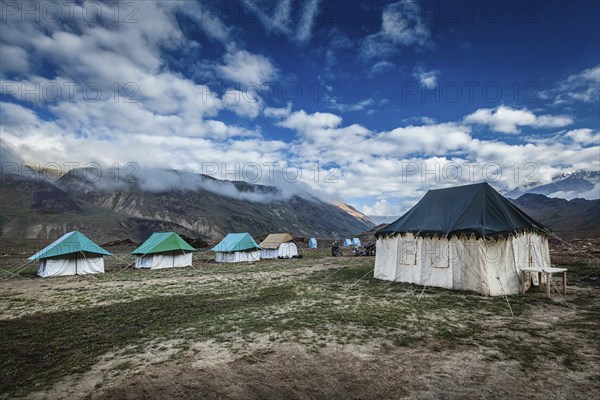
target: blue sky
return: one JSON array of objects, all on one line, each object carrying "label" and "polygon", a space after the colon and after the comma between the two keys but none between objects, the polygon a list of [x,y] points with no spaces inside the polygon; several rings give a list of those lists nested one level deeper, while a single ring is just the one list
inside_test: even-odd
[{"label": "blue sky", "polygon": [[53,163],[63,166],[93,162],[106,167],[133,161],[143,168],[163,167],[212,174],[216,177],[275,183],[291,193],[307,190],[347,202],[369,214],[400,214],[428,189],[488,179],[500,190],[548,182],[557,175],[579,169],[600,170],[599,116],[600,54],[600,3],[591,1],[476,2],[424,1],[332,1],[318,0],[166,2],[61,2],[3,2],[0,11],[1,144],[28,162]]}]

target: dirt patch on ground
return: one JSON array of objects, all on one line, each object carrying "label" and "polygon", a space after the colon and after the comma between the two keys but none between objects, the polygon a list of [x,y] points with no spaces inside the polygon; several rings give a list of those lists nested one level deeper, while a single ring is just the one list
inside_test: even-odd
[{"label": "dirt patch on ground", "polygon": [[104,392],[91,396],[100,399],[151,399],[174,398],[233,399],[259,398],[264,399],[382,399],[403,398],[426,399],[490,399],[523,398],[535,399],[596,398],[600,393],[594,372],[573,374],[557,365],[547,365],[544,375],[523,373],[516,362],[490,362],[476,349],[434,352],[423,349],[402,349],[365,353],[351,349],[327,348],[317,352],[307,352],[304,347],[292,343],[261,349],[233,361],[199,365],[202,356],[152,366]]}]

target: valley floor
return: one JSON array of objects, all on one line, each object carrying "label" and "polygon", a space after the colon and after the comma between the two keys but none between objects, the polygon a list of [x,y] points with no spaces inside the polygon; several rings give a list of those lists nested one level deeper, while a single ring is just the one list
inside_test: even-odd
[{"label": "valley floor", "polygon": [[36,279],[32,275],[0,281],[0,398],[55,398],[132,399],[165,398],[246,399],[250,398],[331,399],[345,398],[484,399],[525,398],[538,399],[584,399],[600,397],[600,291],[586,276],[590,267],[571,265],[571,283],[564,299],[555,292],[553,300],[544,299],[537,293],[508,297],[516,317],[512,318],[505,298],[485,298],[475,294],[427,288],[410,285],[377,281],[372,276],[374,257],[307,257],[303,259],[266,261],[242,265],[223,265],[199,262],[192,268],[152,271],[123,270],[112,266],[106,275]]}]

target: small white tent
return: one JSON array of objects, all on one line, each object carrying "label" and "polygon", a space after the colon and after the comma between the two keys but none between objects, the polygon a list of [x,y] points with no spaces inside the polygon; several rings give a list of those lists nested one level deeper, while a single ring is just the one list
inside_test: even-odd
[{"label": "small white tent", "polygon": [[308,248],[311,249],[317,249],[317,242],[316,238],[310,238],[309,242],[308,243]]},{"label": "small white tent", "polygon": [[293,238],[288,233],[282,233],[280,234],[269,234],[259,246],[261,247],[260,253],[260,257],[265,259],[282,258],[292,258],[298,256],[298,250],[296,245],[293,241]]},{"label": "small white tent", "polygon": [[192,254],[197,251],[175,232],[160,232],[158,233],[153,233],[145,242],[131,253],[136,256],[135,267],[138,268],[157,269],[183,267],[192,265]]},{"label": "small white tent", "polygon": [[[477,292],[489,296],[516,294],[521,290],[520,274],[522,269],[539,271],[550,266],[547,230],[543,225],[528,216],[486,183],[443,189],[431,190],[410,210],[399,219],[377,232],[376,257],[374,276],[379,279]],[[537,284],[537,277],[534,273],[527,282],[523,282],[523,287],[528,288],[532,283]]]},{"label": "small white tent", "polygon": [[215,260],[218,262],[225,262],[229,263],[258,261],[260,259],[259,246],[248,233],[230,233],[217,245],[211,249],[216,252]]},{"label": "small white tent", "polygon": [[353,238],[352,241],[352,245],[355,246],[361,246],[361,242],[359,238]]},{"label": "small white tent", "polygon": [[353,243],[351,239],[345,239],[343,243],[344,248],[345,247],[349,247],[353,246]]},{"label": "small white tent", "polygon": [[103,256],[111,254],[93,242],[84,235],[78,231],[73,231],[64,235],[34,255],[29,258],[29,260],[39,260],[38,275],[42,277],[104,273],[104,263]]}]

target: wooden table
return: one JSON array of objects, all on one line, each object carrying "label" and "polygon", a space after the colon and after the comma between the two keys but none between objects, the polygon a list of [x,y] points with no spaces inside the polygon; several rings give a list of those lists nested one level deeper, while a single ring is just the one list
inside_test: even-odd
[{"label": "wooden table", "polygon": [[546,276],[546,294],[549,299],[550,295],[552,278],[554,273],[562,273],[562,282],[563,294],[566,294],[567,280],[567,268],[544,267],[546,268],[525,268],[521,269],[521,294],[524,294],[526,289],[525,285],[526,279],[526,272],[538,273],[538,279],[541,285],[542,276]]}]

